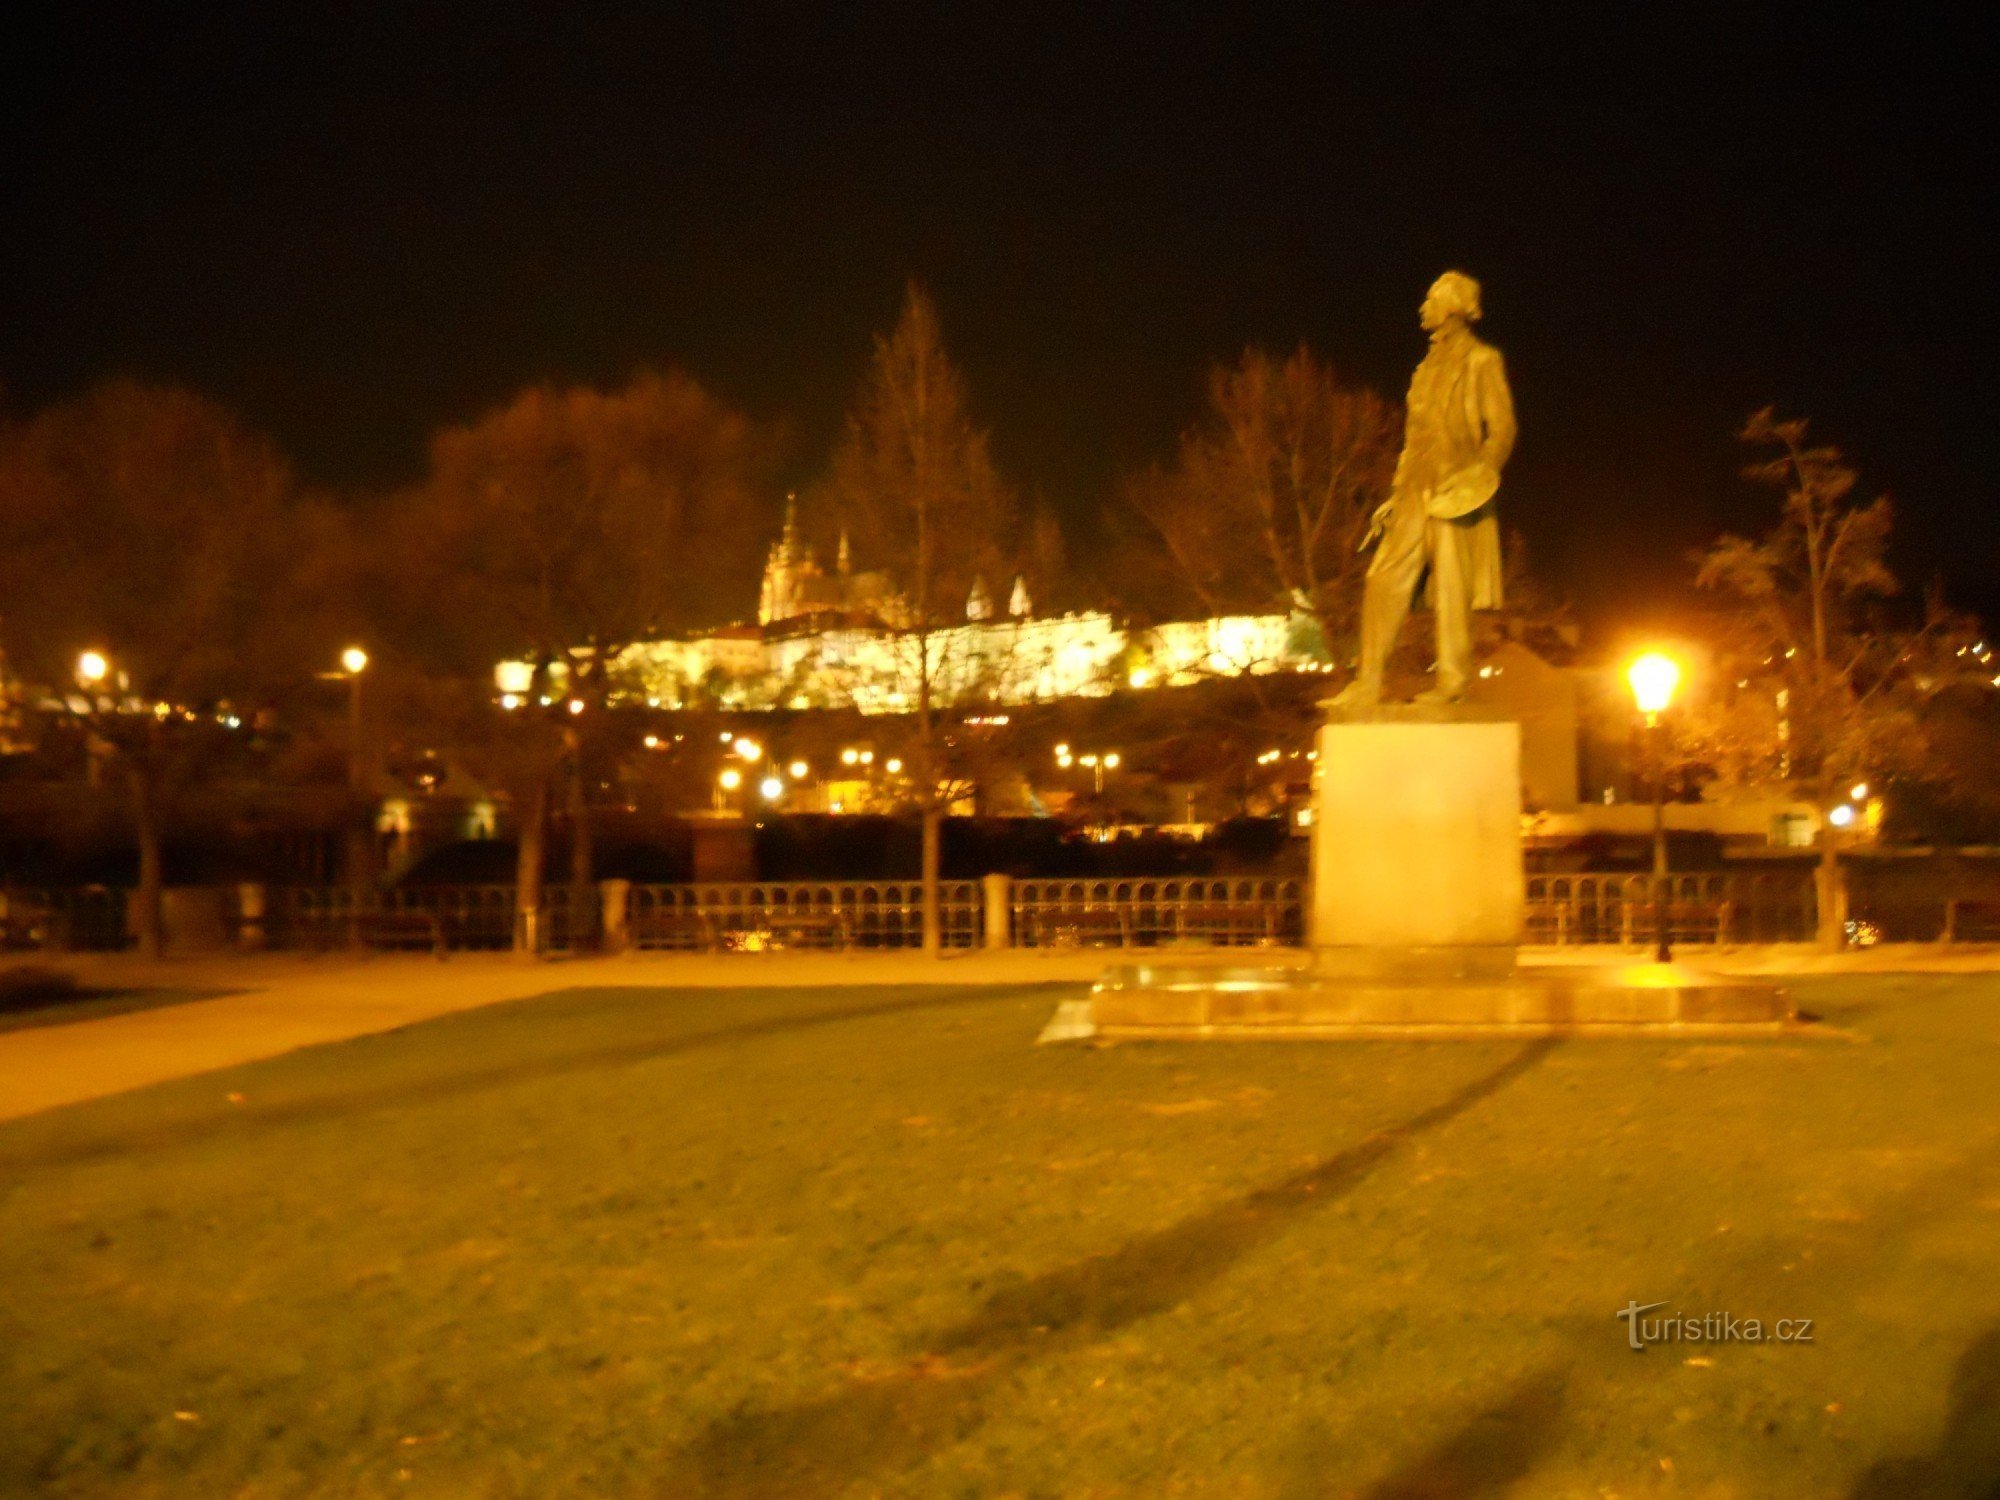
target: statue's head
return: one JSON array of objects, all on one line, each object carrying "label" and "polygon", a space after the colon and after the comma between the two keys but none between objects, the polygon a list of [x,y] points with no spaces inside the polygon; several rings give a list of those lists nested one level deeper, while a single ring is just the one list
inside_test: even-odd
[{"label": "statue's head", "polygon": [[1464,273],[1453,270],[1440,275],[1429,289],[1420,311],[1420,322],[1426,330],[1436,331],[1455,317],[1469,323],[1478,321],[1482,315],[1479,283]]}]

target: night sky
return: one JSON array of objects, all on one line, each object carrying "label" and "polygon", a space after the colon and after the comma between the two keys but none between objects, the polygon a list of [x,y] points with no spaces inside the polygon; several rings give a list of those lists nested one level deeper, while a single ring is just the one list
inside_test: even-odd
[{"label": "night sky", "polygon": [[543,378],[615,383],[638,365],[681,365],[751,411],[789,424],[796,478],[815,471],[908,275],[930,285],[1005,469],[1064,516],[1083,573],[1119,472],[1161,455],[1199,410],[1206,367],[1253,342],[1311,345],[1398,397],[1422,346],[1414,309],[1435,272],[1458,265],[1486,282],[1488,336],[1507,353],[1524,434],[1501,501],[1545,574],[1607,632],[1670,608],[1689,551],[1725,525],[1761,526],[1776,504],[1736,479],[1735,426],[1758,404],[1811,415],[1901,507],[1898,562],[1914,584],[1942,571],[1957,602],[2000,616],[2000,522],[1996,514],[1992,108],[1993,50],[1981,27],[1883,6],[1869,25],[1803,7],[1787,20],[1689,19],[1681,6],[1593,7],[1558,25],[1549,6],[1328,5],[1261,15],[1239,6],[1058,8],[701,5],[363,8],[262,5],[16,8],[5,53],[0,227],[0,383],[16,413],[113,371],[181,381],[215,394],[276,436],[317,480],[376,486],[416,474],[426,433]]}]

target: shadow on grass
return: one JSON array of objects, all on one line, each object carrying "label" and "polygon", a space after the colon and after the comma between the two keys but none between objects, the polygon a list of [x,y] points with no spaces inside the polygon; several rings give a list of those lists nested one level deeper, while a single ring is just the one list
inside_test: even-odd
[{"label": "shadow on grass", "polygon": [[223,1110],[210,1110],[164,1123],[57,1142],[42,1148],[0,1156],[0,1163],[18,1170],[70,1165],[146,1151],[165,1150],[221,1138],[243,1140],[302,1123],[339,1119],[383,1109],[439,1102],[522,1083],[669,1057],[721,1045],[807,1031],[843,1023],[962,1004],[1015,999],[1027,991],[981,989],[972,992],[957,986],[932,989],[892,1000],[767,1016],[680,1035],[628,1039],[565,1051],[538,1050],[496,1062],[456,1067],[446,1062],[436,1074]]},{"label": "shadow on grass", "polygon": [[195,990],[152,988],[98,989],[81,987],[52,993],[29,990],[0,993],[0,1033],[67,1024],[223,997],[240,991],[218,988]]},{"label": "shadow on grass", "polygon": [[1215,1282],[1246,1255],[1313,1209],[1338,1200],[1408,1142],[1466,1112],[1539,1063],[1559,1041],[1546,1037],[1527,1045],[1501,1066],[1465,1085],[1443,1101],[1312,1166],[1103,1255],[1086,1258],[995,1294],[969,1319],[936,1332],[908,1365],[883,1374],[851,1377],[847,1388],[820,1400],[774,1409],[738,1411],[716,1421],[680,1458],[673,1494],[796,1495],[828,1492],[872,1472],[911,1461],[963,1437],[984,1422],[983,1399],[1021,1367],[1170,1310]]},{"label": "shadow on grass", "polygon": [[1850,1500],[1899,1500],[1922,1496],[1961,1496],[1976,1500],[2000,1500],[2000,1326],[1990,1328],[1970,1345],[1956,1362],[1948,1391],[1947,1419],[1938,1446],[1931,1454],[1878,1461],[1862,1477],[1850,1494]]},{"label": "shadow on grass", "polygon": [[1499,1401],[1477,1412],[1439,1442],[1363,1492],[1364,1500],[1464,1500],[1502,1494],[1531,1471],[1554,1444],[1563,1422],[1567,1377],[1558,1369],[1544,1369],[1518,1380]]}]

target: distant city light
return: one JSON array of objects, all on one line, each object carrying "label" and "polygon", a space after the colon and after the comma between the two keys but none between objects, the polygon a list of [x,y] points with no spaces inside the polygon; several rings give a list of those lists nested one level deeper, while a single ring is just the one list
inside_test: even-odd
[{"label": "distant city light", "polygon": [[521,705],[523,700],[520,695],[509,693],[501,694],[500,704],[504,710],[517,710]]},{"label": "distant city light", "polygon": [[1066,742],[1057,744],[1054,748],[1054,754],[1059,759],[1066,758],[1071,754],[1070,747]]},{"label": "distant city light", "polygon": [[1115,769],[1121,764],[1121,755],[1114,751],[1106,753],[1103,757],[1104,766],[1111,769]]},{"label": "distant city light", "polygon": [[725,791],[734,791],[742,785],[742,773],[733,767],[723,769],[718,777],[718,783]]},{"label": "distant city light", "polygon": [[843,764],[853,767],[859,760],[859,751],[850,747],[842,750],[840,758]]},{"label": "distant city light", "polygon": [[656,734],[646,734],[643,739],[644,746],[649,749],[658,749],[661,744],[660,737]]},{"label": "distant city light", "polygon": [[872,765],[874,761],[874,752],[871,750],[862,750],[859,758],[862,765]]},{"label": "distant city light", "polygon": [[886,762],[885,769],[889,774],[899,774],[903,768],[903,761],[898,758],[891,758]]},{"label": "distant city light", "polygon": [[1128,673],[1128,685],[1135,690],[1142,690],[1151,686],[1155,679],[1153,671],[1145,667],[1135,667]]},{"label": "distant city light", "polygon": [[793,760],[787,768],[788,772],[794,780],[802,780],[808,775],[809,769],[807,763],[802,760]]},{"label": "distant city light", "polygon": [[104,654],[94,650],[87,650],[80,655],[77,665],[77,676],[80,682],[87,685],[94,685],[100,683],[108,676],[109,664]]},{"label": "distant city light", "polygon": [[775,800],[782,795],[784,789],[783,782],[776,776],[768,776],[761,781],[759,788],[762,795],[766,800]]},{"label": "distant city light", "polygon": [[1833,808],[1828,815],[1828,819],[1835,827],[1846,828],[1854,822],[1855,816],[1855,809],[1851,806],[1844,803]]},{"label": "distant city light", "polygon": [[761,758],[763,751],[761,745],[747,738],[737,738],[734,743],[734,749],[738,756],[747,761],[754,763]]},{"label": "distant city light", "polygon": [[1856,783],[1850,790],[1850,799],[1857,803],[1866,799],[1869,794],[1869,784],[1864,781]]},{"label": "distant city light", "polygon": [[582,699],[573,699],[568,702],[568,711],[573,715],[581,715],[584,711],[585,705]]},{"label": "distant city light", "polygon": [[343,669],[350,675],[358,675],[364,671],[369,663],[368,653],[360,646],[350,646],[343,651],[340,658]]}]

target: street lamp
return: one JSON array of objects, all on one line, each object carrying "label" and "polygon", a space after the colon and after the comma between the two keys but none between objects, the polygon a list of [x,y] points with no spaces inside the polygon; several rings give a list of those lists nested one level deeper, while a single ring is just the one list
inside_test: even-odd
[{"label": "street lamp", "polygon": [[715,811],[719,813],[726,812],[728,805],[728,796],[736,791],[742,784],[742,773],[734,767],[725,767],[718,775],[714,803]]},{"label": "street lamp", "polygon": [[370,662],[367,652],[358,645],[350,645],[341,652],[339,662],[348,682],[348,712],[349,783],[352,800],[347,837],[347,880],[356,911],[366,896],[372,875],[372,812],[367,803],[368,778],[366,773],[364,747],[363,675]]},{"label": "street lamp", "polygon": [[1660,652],[1648,652],[1635,659],[1628,669],[1627,678],[1639,710],[1645,718],[1653,787],[1653,900],[1656,935],[1656,962],[1671,962],[1671,948],[1667,917],[1666,893],[1668,865],[1664,825],[1664,757],[1660,742],[1660,718],[1668,706],[1682,676],[1679,664]]},{"label": "street lamp", "polygon": [[86,650],[79,655],[75,673],[79,684],[87,688],[95,688],[104,682],[109,672],[109,662],[104,654],[95,650]]}]

